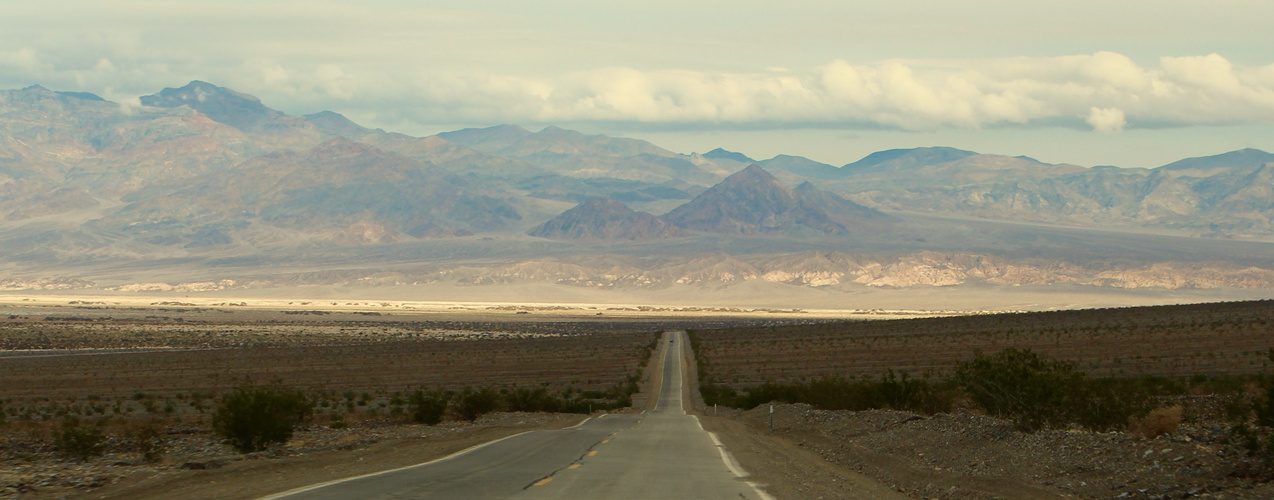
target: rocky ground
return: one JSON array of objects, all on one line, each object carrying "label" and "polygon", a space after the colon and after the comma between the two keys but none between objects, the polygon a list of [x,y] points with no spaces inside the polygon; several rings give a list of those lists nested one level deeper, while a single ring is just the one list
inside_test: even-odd
[{"label": "rocky ground", "polygon": [[318,425],[300,430],[288,444],[248,455],[240,454],[205,429],[186,426],[172,426],[167,429],[167,445],[161,461],[148,464],[122,437],[110,437],[106,454],[86,461],[69,459],[58,453],[39,433],[12,428],[0,428],[0,498],[252,498],[320,482],[421,463],[485,442],[522,431],[569,426],[583,419],[582,415],[558,414],[499,413],[486,415],[475,422],[448,421],[436,426],[406,425],[386,420],[367,420],[339,429]]},{"label": "rocky ground", "polygon": [[[873,482],[913,498],[1209,498],[1258,499],[1274,498],[1269,470],[1247,457],[1240,448],[1227,444],[1228,425],[1185,421],[1176,432],[1150,439],[1122,432],[1098,433],[1073,430],[1049,430],[1030,434],[1017,431],[1011,422],[961,411],[927,417],[906,412],[879,410],[858,412],[818,410],[803,404],[775,404],[774,431],[770,433],[768,404],[746,412],[719,410],[721,416],[713,418],[709,409],[704,418],[706,428],[718,430],[741,462],[760,481],[769,483],[770,491],[778,497],[821,498],[864,498],[852,484]],[[766,470],[785,466],[765,459],[785,446],[807,450],[840,470],[806,466],[795,473],[771,474]]]}]

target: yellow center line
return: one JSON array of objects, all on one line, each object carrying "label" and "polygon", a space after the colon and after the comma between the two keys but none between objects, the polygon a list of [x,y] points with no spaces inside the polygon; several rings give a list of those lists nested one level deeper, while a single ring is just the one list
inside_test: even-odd
[{"label": "yellow center line", "polygon": [[545,478],[540,480],[534,483],[533,482],[533,486],[541,486],[546,484],[552,481],[552,477],[547,477]]},{"label": "yellow center line", "polygon": [[587,456],[594,456],[598,453],[597,450],[593,450],[588,453]]},{"label": "yellow center line", "polygon": [[608,438],[607,440],[603,440],[601,443],[601,444],[605,444],[609,442]]},{"label": "yellow center line", "polygon": [[576,463],[568,466],[568,469],[572,469],[571,470],[579,468],[582,465],[577,463]]}]

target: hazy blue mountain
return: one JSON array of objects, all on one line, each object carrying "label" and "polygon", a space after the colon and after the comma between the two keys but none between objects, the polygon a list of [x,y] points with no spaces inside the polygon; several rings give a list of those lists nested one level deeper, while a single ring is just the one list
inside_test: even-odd
[{"label": "hazy blue mountain", "polygon": [[197,177],[179,186],[147,188],[125,198],[128,204],[115,213],[94,223],[96,227],[116,228],[153,244],[206,246],[206,240],[266,242],[271,231],[285,230],[297,236],[345,244],[384,243],[403,239],[463,235],[475,231],[500,229],[522,217],[512,205],[448,172],[414,160],[337,137],[306,151],[265,155],[235,167],[234,171]]},{"label": "hazy blue mountain", "polygon": [[798,156],[784,155],[778,155],[770,159],[756,163],[769,171],[785,171],[807,179],[816,180],[826,180],[844,177],[844,172],[839,168]]},{"label": "hazy blue mountain", "polygon": [[327,135],[339,136],[354,140],[373,133],[385,133],[380,129],[370,129],[357,124],[341,114],[330,111],[322,111],[317,113],[302,116],[303,118],[315,126],[318,130]]},{"label": "hazy blue mountain", "polygon": [[93,93],[85,92],[61,91],[57,91],[56,93],[64,96],[71,97],[83,100],[105,102],[107,100]]},{"label": "hazy blue mountain", "polygon": [[757,161],[741,153],[726,150],[722,148],[717,148],[702,155],[703,157],[711,159],[726,159],[748,164],[755,163]]},{"label": "hazy blue mountain", "polygon": [[438,137],[448,141],[486,152],[497,152],[532,134],[531,132],[517,125],[498,125],[493,127],[479,128],[468,128],[450,132],[438,133]]},{"label": "hazy blue mountain", "polygon": [[1274,162],[1274,155],[1258,149],[1247,148],[1217,155],[1209,156],[1188,158],[1164,165],[1155,169],[1172,171],[1185,170],[1204,170],[1216,168],[1243,168],[1263,166],[1268,163]]},{"label": "hazy blue mountain", "polygon": [[166,88],[155,94],[140,97],[141,103],[146,106],[170,108],[186,106],[199,112],[213,120],[236,128],[245,132],[277,135],[284,134],[318,134],[312,125],[302,118],[290,116],[264,105],[256,97],[201,81],[193,81],[180,88]]},{"label": "hazy blue mountain", "polygon": [[[248,135],[232,127],[215,122],[188,108],[144,108],[123,112],[117,103],[51,91],[38,85],[18,90],[0,91],[0,185],[6,177],[15,180],[0,191],[13,190],[9,195],[0,194],[0,213],[22,218],[35,214],[52,215],[96,204],[86,201],[92,198],[111,198],[157,183],[172,182],[233,165],[270,150],[281,142]],[[27,203],[38,203],[42,208],[26,207]],[[66,195],[79,200],[58,200]]]},{"label": "hazy blue mountain", "polygon": [[908,149],[893,149],[873,153],[855,162],[844,165],[841,170],[843,175],[855,175],[867,173],[908,171],[920,167],[959,160],[978,154],[973,152],[946,147],[924,147]]},{"label": "hazy blue mountain", "polygon": [[[725,252],[814,250],[860,243],[884,250],[938,248],[949,252],[985,243],[961,228],[969,220],[1030,224],[1041,235],[1062,226],[1116,230],[1110,238],[1145,229],[1219,239],[1274,239],[1274,155],[1253,149],[1183,160],[1155,169],[1091,168],[941,147],[880,151],[841,168],[783,154],[744,169],[745,155],[718,149],[703,155],[682,155],[641,140],[582,133],[553,126],[534,132],[513,125],[461,130],[422,138],[365,127],[331,111],[299,117],[271,109],[255,97],[200,81],[143,97],[147,106],[129,109],[87,93],[57,92],[38,86],[0,92],[0,253],[8,264],[44,259],[76,262],[189,257],[194,254],[231,259],[262,252],[286,259],[320,248],[359,246],[359,250],[413,262],[419,252],[455,256],[483,255],[526,248],[574,248],[571,243],[527,238],[526,229],[548,238],[607,241],[579,248],[617,245],[685,256],[706,248]],[[1086,245],[1032,234],[1004,239],[1023,252],[1094,255]],[[474,233],[502,241],[487,244],[481,238],[417,242]],[[1172,255],[1193,255],[1217,242],[1192,240],[1196,247]],[[915,216],[953,221],[916,228]],[[1018,224],[1003,224],[1005,233],[1025,234]],[[1266,247],[1255,247],[1243,255],[1260,256]],[[430,245],[471,245],[459,250]],[[741,273],[748,265],[725,265]]]},{"label": "hazy blue mountain", "polygon": [[586,134],[553,126],[531,133],[520,127],[506,125],[482,129],[469,129],[437,135],[442,139],[493,154],[523,161],[562,175],[574,177],[608,177],[657,183],[674,180],[698,184],[712,184],[720,178],[703,170],[682,156],[641,140]]}]

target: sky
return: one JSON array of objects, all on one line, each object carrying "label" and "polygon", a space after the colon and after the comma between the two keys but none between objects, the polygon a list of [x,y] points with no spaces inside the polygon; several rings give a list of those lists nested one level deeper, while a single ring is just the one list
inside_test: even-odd
[{"label": "sky", "polygon": [[790,1],[543,0],[389,1],[50,1],[0,3],[0,89],[38,84],[56,90],[93,92],[120,103],[198,79],[254,95],[267,105],[292,114],[334,110],[366,126],[418,135],[513,122],[534,129],[552,124],[587,132],[641,138],[683,154],[723,147],[760,159],[789,153],[840,166],[882,149],[945,145],[987,153],[1030,156],[1051,163],[1153,167],[1185,157],[1208,155],[1248,147],[1274,151],[1274,3],[1267,0],[1071,0],[1063,2],[1006,0]]}]

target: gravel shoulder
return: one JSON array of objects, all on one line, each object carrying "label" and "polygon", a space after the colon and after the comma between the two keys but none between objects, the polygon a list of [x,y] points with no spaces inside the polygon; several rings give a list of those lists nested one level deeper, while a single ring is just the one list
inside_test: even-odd
[{"label": "gravel shoulder", "polygon": [[1009,421],[963,412],[927,416],[893,410],[825,411],[803,404],[774,404],[774,428],[771,432],[769,404],[746,411],[705,407],[698,392],[693,354],[687,362],[691,411],[698,414],[705,429],[715,433],[744,469],[775,498],[942,498],[965,499],[1154,498],[1274,499],[1274,483],[1263,482],[1258,465],[1237,447],[1227,443],[1227,426],[1202,419],[1183,423],[1176,431],[1150,440],[1123,432],[1098,433],[1072,430],[1050,430],[1023,434]]},{"label": "gravel shoulder", "polygon": [[889,485],[850,469],[826,460],[803,442],[786,439],[741,418],[742,412],[731,409],[706,408],[699,391],[697,367],[693,350],[687,349],[683,358],[683,380],[686,385],[683,394],[687,395],[687,412],[697,415],[704,429],[715,434],[727,450],[748,474],[748,480],[761,485],[768,494],[779,499],[820,499],[853,498],[892,499],[908,498]]},{"label": "gravel shoulder", "polygon": [[796,442],[768,434],[734,418],[708,415],[699,417],[704,429],[716,434],[721,442],[750,476],[749,480],[763,486],[767,493],[778,499],[824,499],[847,498],[900,499],[907,497],[889,486],[864,475],[825,460],[803,442]]},{"label": "gravel shoulder", "polygon": [[1195,498],[1274,499],[1274,485],[1247,474],[1254,463],[1237,448],[1224,442],[1224,431],[1207,425],[1183,424],[1178,431],[1151,440],[1120,432],[1102,433],[1062,430],[1021,433],[1005,420],[959,412],[925,417],[906,412],[879,409],[859,412],[818,410],[803,404],[775,404],[775,430],[770,433],[768,404],[749,411],[720,410],[720,417],[703,416],[704,427],[715,432],[747,470],[778,498],[884,498],[874,486],[915,498],[991,499],[996,498]]}]

